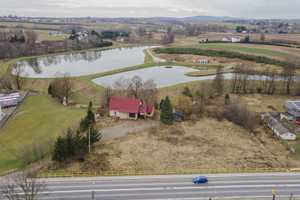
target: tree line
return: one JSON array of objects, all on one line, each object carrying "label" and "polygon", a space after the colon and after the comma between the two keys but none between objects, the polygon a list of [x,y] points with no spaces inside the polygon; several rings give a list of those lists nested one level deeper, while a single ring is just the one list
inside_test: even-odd
[{"label": "tree line", "polygon": [[79,39],[75,34],[71,37],[61,41],[38,41],[38,36],[36,32],[29,30],[24,31],[20,30],[21,31],[0,31],[0,59],[10,58],[14,58],[26,56],[40,55],[47,54],[67,52],[70,51],[87,49],[91,48],[109,46],[113,45],[112,43],[107,41],[103,41],[103,38],[99,37],[96,35],[87,35],[86,37]]},{"label": "tree line", "polygon": [[245,54],[237,53],[238,52],[223,51],[209,50],[194,48],[157,48],[153,50],[156,53],[179,54],[186,54],[199,55],[211,57],[218,57],[237,58],[243,60],[253,61],[259,63],[269,64],[281,66],[285,66],[288,64],[285,62],[274,59],[268,58],[264,56],[258,56]]}]

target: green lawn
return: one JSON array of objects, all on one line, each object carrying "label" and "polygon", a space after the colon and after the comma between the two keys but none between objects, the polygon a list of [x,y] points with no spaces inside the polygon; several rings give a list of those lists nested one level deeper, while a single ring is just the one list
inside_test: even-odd
[{"label": "green lawn", "polygon": [[262,49],[252,48],[245,47],[231,46],[214,45],[206,44],[201,44],[197,45],[189,45],[187,46],[198,47],[216,48],[222,49],[235,50],[249,52],[253,53],[257,53],[269,55],[274,56],[281,57],[283,58],[289,55],[289,54],[284,53],[276,51]]},{"label": "green lawn", "polygon": [[18,112],[11,120],[2,132],[0,132],[0,175],[23,168],[16,155],[19,148],[27,144],[31,144],[34,142],[49,138],[49,137],[53,136],[55,137],[61,133],[61,131],[74,124],[77,124],[81,118],[85,115],[87,109],[76,109],[61,105],[47,94],[41,95],[30,95],[26,101],[19,110]]}]

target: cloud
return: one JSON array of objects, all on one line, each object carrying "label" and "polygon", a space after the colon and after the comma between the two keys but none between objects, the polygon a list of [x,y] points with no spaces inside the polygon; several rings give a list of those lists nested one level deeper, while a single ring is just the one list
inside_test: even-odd
[{"label": "cloud", "polygon": [[296,9],[300,7],[300,0],[289,0],[288,2],[283,0],[233,0],[229,1],[221,0],[188,0],[190,1],[182,0],[129,0],[125,1],[117,0],[83,0],[79,1],[69,0],[1,0],[1,7],[0,14],[5,15],[12,14],[20,16],[36,16],[59,17],[83,17],[87,16],[94,17],[151,17],[155,16],[176,17],[182,17],[200,15],[227,16],[239,17],[262,18],[300,18],[300,12]]}]

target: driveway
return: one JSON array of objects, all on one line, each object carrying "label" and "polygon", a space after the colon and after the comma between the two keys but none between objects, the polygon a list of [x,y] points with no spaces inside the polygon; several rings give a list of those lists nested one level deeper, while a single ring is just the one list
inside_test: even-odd
[{"label": "driveway", "polygon": [[111,127],[106,127],[101,129],[102,136],[102,140],[103,142],[107,142],[113,140],[113,139],[126,136],[127,133],[134,132],[138,132],[143,131],[148,129],[157,123],[157,121],[153,120],[144,120],[138,119],[140,120],[119,120],[119,122],[115,125]]}]

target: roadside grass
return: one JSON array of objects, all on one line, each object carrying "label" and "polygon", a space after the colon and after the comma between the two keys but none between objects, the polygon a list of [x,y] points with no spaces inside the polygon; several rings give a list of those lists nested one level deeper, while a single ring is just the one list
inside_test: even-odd
[{"label": "roadside grass", "polygon": [[23,168],[20,161],[17,156],[19,148],[25,145],[30,145],[34,142],[45,140],[50,137],[56,137],[64,130],[70,126],[79,122],[86,112],[86,109],[71,108],[60,104],[54,99],[50,97],[50,95],[45,94],[43,95],[30,95],[21,107],[17,113],[11,120],[2,132],[0,132],[0,175],[10,172],[18,170]]},{"label": "roadside grass", "polygon": [[[77,91],[73,91],[70,95],[70,99],[71,99],[73,103],[83,104],[88,105],[91,100],[88,98],[87,98],[81,94]],[[99,104],[99,101],[92,100],[93,104],[95,105]],[[99,97],[100,99],[100,96]]]},{"label": "roadside grass", "polygon": [[187,45],[193,47],[198,47],[215,48],[223,49],[234,50],[247,52],[254,53],[258,53],[268,55],[284,58],[285,57],[290,55],[288,54],[276,51],[262,49],[254,48],[245,47],[231,46],[214,45],[208,44],[199,44],[195,45],[195,44],[193,45]]}]

